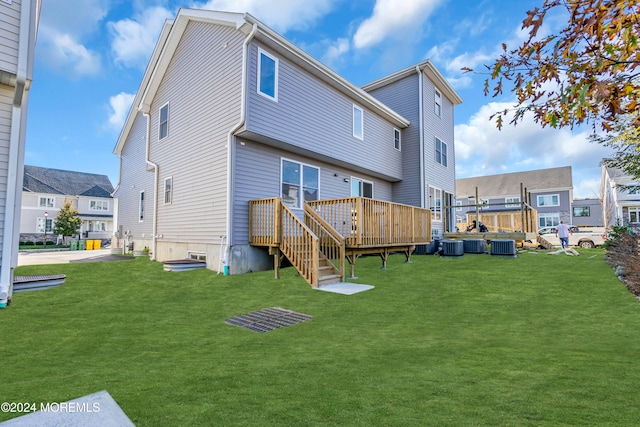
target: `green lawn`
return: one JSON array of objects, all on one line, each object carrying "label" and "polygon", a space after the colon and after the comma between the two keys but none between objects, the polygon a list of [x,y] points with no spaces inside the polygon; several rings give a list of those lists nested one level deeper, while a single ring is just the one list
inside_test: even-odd
[{"label": "green lawn", "polygon": [[[414,255],[412,264],[405,264],[401,254],[390,257],[387,271],[381,271],[379,257],[360,258],[357,265],[358,283],[373,284],[376,289],[349,296],[312,290],[290,267],[282,271],[282,280],[273,280],[273,271],[225,277],[206,270],[177,273],[163,272],[162,265],[143,258],[127,261],[19,267],[16,274],[64,273],[68,275],[65,285],[51,290],[15,294],[14,304],[0,312],[2,330],[0,400],[12,402],[60,402],[106,389],[137,426],[215,425],[286,426],[340,425],[447,426],[595,425],[632,426],[640,424],[640,370],[636,369],[640,350],[640,302],[617,280],[598,249],[581,251],[582,257],[523,253],[517,259],[468,254],[458,259]],[[266,333],[257,333],[223,323],[226,318],[274,306],[312,315],[314,320]],[[0,422],[17,415],[0,412]]]}]

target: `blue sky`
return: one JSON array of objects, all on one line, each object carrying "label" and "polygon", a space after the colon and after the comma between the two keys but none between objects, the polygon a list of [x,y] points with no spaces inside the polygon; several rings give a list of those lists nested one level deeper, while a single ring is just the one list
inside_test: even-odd
[{"label": "blue sky", "polygon": [[[490,114],[512,104],[513,97],[507,92],[500,98],[485,97],[482,92],[484,76],[463,73],[459,70],[465,66],[480,70],[499,54],[501,42],[514,47],[525,35],[520,29],[526,11],[540,5],[542,0],[243,0],[180,1],[145,0],[45,0],[42,6],[36,51],[34,83],[30,92],[25,164],[109,175],[114,187],[118,181],[119,160],[112,152],[164,20],[173,18],[180,6],[250,13],[329,66],[356,85],[361,85],[428,58],[439,68],[465,102],[455,108],[456,176],[460,178],[562,166],[573,166],[574,197],[598,197],[600,185],[600,159],[608,153],[604,148],[586,141],[589,130],[562,130],[544,129],[530,120],[498,131],[489,119]],[[567,19],[560,15],[548,17],[541,31],[552,32]]]}]

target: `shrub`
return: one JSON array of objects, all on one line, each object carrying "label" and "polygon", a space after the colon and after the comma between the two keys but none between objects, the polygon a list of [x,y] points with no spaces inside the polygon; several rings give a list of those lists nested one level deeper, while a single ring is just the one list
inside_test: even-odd
[{"label": "shrub", "polygon": [[632,230],[625,227],[620,227],[623,229],[614,230],[611,237],[607,240],[606,251],[606,260],[615,269],[618,276],[633,294],[640,297],[640,236],[636,233],[632,232]]}]

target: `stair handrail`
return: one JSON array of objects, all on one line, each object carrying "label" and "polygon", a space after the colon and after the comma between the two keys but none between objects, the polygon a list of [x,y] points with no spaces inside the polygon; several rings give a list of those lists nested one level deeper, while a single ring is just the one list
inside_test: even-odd
[{"label": "stair handrail", "polygon": [[305,218],[305,222],[320,239],[322,231],[322,237],[327,236],[332,244],[325,244],[323,238],[319,243],[318,247],[320,252],[341,276],[341,280],[345,281],[345,273],[346,239],[332,226],[313,209],[306,201],[304,205]]},{"label": "stair handrail", "polygon": [[281,209],[280,249],[304,279],[314,288],[318,286],[319,258],[319,239],[308,226],[289,209],[284,203],[280,203]]}]

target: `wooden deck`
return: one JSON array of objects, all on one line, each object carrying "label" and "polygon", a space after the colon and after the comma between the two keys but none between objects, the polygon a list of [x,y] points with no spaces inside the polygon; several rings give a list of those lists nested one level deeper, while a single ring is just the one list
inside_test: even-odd
[{"label": "wooden deck", "polygon": [[404,252],[408,261],[416,245],[429,243],[431,239],[431,210],[411,206],[360,197],[353,197],[309,202],[305,203],[303,219],[297,216],[278,197],[250,201],[250,225],[249,236],[250,244],[256,246],[268,246],[273,257],[277,277],[282,256],[288,258],[300,273],[313,287],[344,280],[345,276],[344,258],[350,262],[352,277],[357,259],[364,254],[377,254],[381,256],[385,268],[388,255],[392,252]]}]

